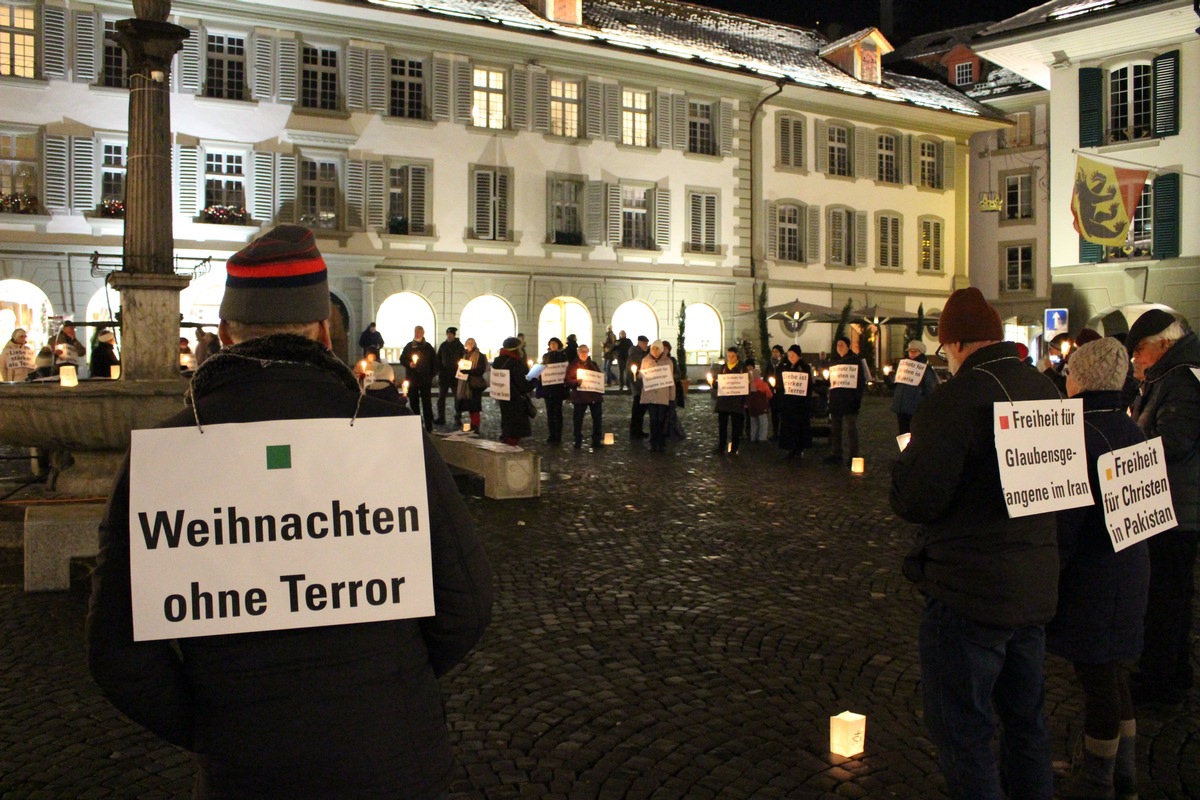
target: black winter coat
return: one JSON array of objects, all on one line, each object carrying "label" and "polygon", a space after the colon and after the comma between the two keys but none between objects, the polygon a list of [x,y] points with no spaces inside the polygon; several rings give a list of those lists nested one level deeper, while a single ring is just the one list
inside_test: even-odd
[{"label": "black winter coat", "polygon": [[492,363],[492,369],[509,370],[511,401],[497,401],[501,414],[501,438],[522,438],[532,435],[531,419],[527,414],[525,396],[533,390],[533,385],[526,377],[528,370],[528,363],[515,351],[502,349]]},{"label": "black winter coat", "polygon": [[1200,382],[1190,368],[1200,366],[1200,341],[1195,333],[1189,333],[1170,347],[1154,365],[1147,370],[1141,393],[1133,408],[1133,417],[1147,438],[1162,436],[1173,503],[1181,531],[1200,531]]},{"label": "black winter coat", "polygon": [[830,366],[841,365],[856,365],[858,369],[858,386],[853,389],[830,389],[828,393],[829,413],[833,415],[855,414],[859,412],[866,385],[866,368],[862,358],[859,354],[849,351],[846,355],[831,362]]},{"label": "black winter coat", "polygon": [[1000,341],[970,354],[956,374],[922,402],[913,418],[911,441],[893,467],[890,497],[893,510],[903,519],[923,525],[905,562],[904,573],[924,593],[940,600],[957,613],[978,623],[1008,628],[1046,624],[1054,615],[1057,597],[1058,562],[1055,515],[1047,513],[1009,519],[1003,496],[994,437],[993,404],[1008,400],[1056,399],[1060,395],[1048,379],[1020,363],[1015,344]]},{"label": "black winter coat", "polygon": [[98,378],[111,378],[112,367],[120,364],[120,360],[116,356],[113,344],[105,342],[97,342],[91,353],[90,366],[90,376]]},{"label": "black winter coat", "polygon": [[1077,663],[1105,663],[1136,660],[1141,652],[1150,568],[1147,544],[1142,542],[1115,553],[1106,527],[1096,461],[1102,454],[1143,442],[1145,437],[1135,423],[1125,414],[1120,392],[1083,392],[1085,435],[1089,478],[1095,505],[1057,512],[1060,569],[1058,611],[1047,627],[1047,650]]},{"label": "black winter coat", "polygon": [[[89,667],[102,692],[128,717],[169,742],[200,754],[198,768],[213,797],[362,798],[433,798],[444,792],[455,768],[437,678],[459,662],[478,641],[492,613],[491,571],[455,482],[427,435],[423,437],[423,452],[406,456],[423,460],[426,473],[436,615],[428,618],[157,641],[133,642],[130,588],[129,459],[119,474],[101,526],[101,550],[94,577],[87,629]],[[289,419],[336,418],[392,416],[409,413],[399,406],[361,396],[351,371],[314,341],[288,334],[252,339],[206,361],[191,384],[198,417],[205,424]],[[192,408],[165,420],[163,427],[195,426]]]},{"label": "black winter coat", "polygon": [[780,414],[779,447],[789,451],[802,450],[812,447],[810,408],[810,396],[786,395],[783,374],[790,372],[800,372],[809,374],[809,393],[813,388],[813,375],[811,367],[803,360],[798,361],[794,366],[786,357],[776,370],[776,384],[773,399],[778,399]]},{"label": "black winter coat", "polygon": [[405,345],[400,356],[400,363],[405,369],[405,376],[409,381],[411,387],[431,387],[438,368],[436,352],[428,341],[423,339],[419,342],[414,340]]},{"label": "black winter coat", "polygon": [[438,346],[437,353],[439,385],[444,386],[453,386],[458,368],[458,362],[465,356],[465,346],[461,340],[456,338],[452,340],[445,340]]},{"label": "black winter coat", "polygon": [[[565,400],[569,393],[569,389],[564,382],[560,384],[541,385],[540,391],[543,398],[550,399],[560,399]],[[542,355],[541,365],[546,365],[558,363],[565,363],[569,364],[574,359],[569,359],[566,352],[562,349],[555,351],[548,351]]]},{"label": "black winter coat", "polygon": [[745,414],[745,408],[749,395],[727,395],[723,396],[719,395],[720,376],[733,373],[738,374],[746,373],[746,367],[744,362],[740,361],[731,369],[726,361],[714,373],[715,381],[712,388],[712,393],[714,400],[714,411],[720,413],[731,413],[741,415]]}]

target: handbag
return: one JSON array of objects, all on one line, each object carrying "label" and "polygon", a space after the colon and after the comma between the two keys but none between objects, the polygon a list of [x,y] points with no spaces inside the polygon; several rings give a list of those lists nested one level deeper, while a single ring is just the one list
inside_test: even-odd
[{"label": "handbag", "polygon": [[525,404],[525,410],[531,420],[537,417],[537,408],[533,401],[529,395],[521,395]]}]

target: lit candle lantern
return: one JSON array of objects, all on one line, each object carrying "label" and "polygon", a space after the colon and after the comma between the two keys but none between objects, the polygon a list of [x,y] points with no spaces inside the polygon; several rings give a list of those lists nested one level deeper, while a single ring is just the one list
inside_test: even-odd
[{"label": "lit candle lantern", "polygon": [[615,441],[614,434],[610,432],[604,434],[603,445],[614,445]]},{"label": "lit candle lantern", "polygon": [[409,386],[409,381],[405,379],[402,383],[402,394],[407,395],[407,391]]},{"label": "lit candle lantern", "polygon": [[462,427],[462,431],[465,432],[470,432],[471,430],[471,424],[469,423],[463,423]]},{"label": "lit candle lantern", "polygon": [[418,363],[419,359],[419,355],[417,354],[413,354],[412,364],[415,366]]},{"label": "lit candle lantern", "polygon": [[367,361],[364,359],[359,362],[358,366],[359,372],[364,374],[368,371],[367,368]]},{"label": "lit candle lantern", "polygon": [[769,376],[768,381],[769,385],[773,388],[776,384],[776,380],[774,376]]},{"label": "lit candle lantern", "polygon": [[112,380],[116,380],[120,378],[121,368],[119,364],[117,365],[113,365],[110,369],[110,376]]},{"label": "lit candle lantern", "polygon": [[830,372],[828,369],[824,369],[823,368],[822,373],[823,378],[827,380],[829,377]]},{"label": "lit candle lantern", "polygon": [[891,374],[892,370],[892,369],[891,365],[887,365],[883,367],[883,372],[885,376],[889,376]]},{"label": "lit candle lantern", "polygon": [[76,367],[72,365],[62,365],[60,368],[60,385],[67,387],[74,387],[78,385],[78,380]]},{"label": "lit candle lantern", "polygon": [[634,378],[636,379],[636,375],[638,370],[638,366],[636,365],[632,365],[631,367],[631,371]]},{"label": "lit candle lantern", "polygon": [[711,385],[713,382],[713,373],[711,372],[707,372],[706,375],[707,382]]},{"label": "lit candle lantern", "polygon": [[845,757],[852,757],[863,753],[865,748],[865,729],[866,719],[865,715],[846,711],[830,718],[830,752]]},{"label": "lit candle lantern", "polygon": [[528,367],[531,368],[534,366],[534,361],[530,358],[527,363],[528,363]]},{"label": "lit candle lantern", "polygon": [[852,459],[851,468],[851,473],[861,475],[865,472],[865,460],[859,456]]}]

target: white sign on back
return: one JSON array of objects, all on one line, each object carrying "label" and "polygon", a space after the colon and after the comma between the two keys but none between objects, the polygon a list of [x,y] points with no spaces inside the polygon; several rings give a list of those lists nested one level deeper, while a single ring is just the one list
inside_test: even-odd
[{"label": "white sign on back", "polygon": [[1089,505],[1093,504],[1087,471],[1083,421],[1082,399],[1006,402],[994,403],[994,433],[1000,477],[1009,517],[1018,517]]},{"label": "white sign on back", "polygon": [[927,367],[926,363],[910,359],[901,359],[897,365],[895,382],[902,384],[915,386],[919,386],[925,374]]},{"label": "white sign on back", "polygon": [[717,376],[718,396],[730,396],[749,395],[749,375],[746,373],[722,373]]},{"label": "white sign on back", "polygon": [[[141,641],[424,617],[434,614],[429,520],[420,418],[410,416],[349,419],[288,420],[204,426],[132,431],[130,477],[129,538],[134,640]],[[396,453],[407,454],[404,481],[377,481],[377,476],[396,470]],[[219,480],[194,481],[194,464],[205,463]]]},{"label": "white sign on back", "polygon": [[576,374],[580,383],[579,390],[583,392],[587,392],[604,394],[604,376],[600,371],[579,369]]},{"label": "white sign on back", "polygon": [[830,389],[857,389],[858,385],[858,374],[859,366],[856,364],[838,364],[830,367]]},{"label": "white sign on back", "polygon": [[784,391],[785,395],[798,396],[808,396],[808,388],[809,376],[807,372],[800,372],[786,371],[781,373],[783,381]]},{"label": "white sign on back", "polygon": [[641,371],[642,387],[642,391],[667,388],[671,387],[674,382],[673,367],[670,363],[666,363],[646,368]]},{"label": "white sign on back", "polygon": [[1097,470],[1104,507],[1106,524],[1115,552],[1147,539],[1160,532],[1176,527],[1178,523],[1174,511],[1161,436],[1151,440],[1103,454],[1097,460]]},{"label": "white sign on back", "polygon": [[541,382],[543,386],[556,385],[560,385],[564,383],[566,372],[569,365],[565,362],[554,363],[546,365],[541,374]]},{"label": "white sign on back", "polygon": [[493,400],[506,401],[511,399],[510,382],[509,370],[505,369],[492,369],[490,375],[490,394]]}]

